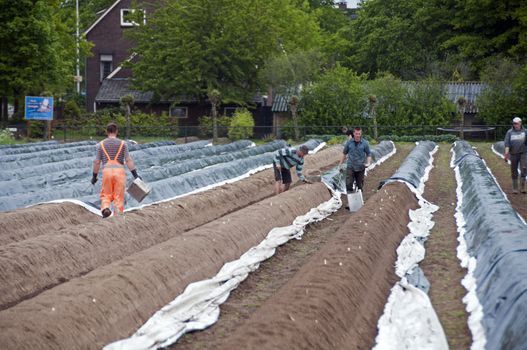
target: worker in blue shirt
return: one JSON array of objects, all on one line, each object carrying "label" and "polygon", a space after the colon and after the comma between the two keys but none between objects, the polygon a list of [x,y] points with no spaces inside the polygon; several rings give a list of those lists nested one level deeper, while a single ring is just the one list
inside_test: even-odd
[{"label": "worker in blue shirt", "polygon": [[356,183],[356,189],[360,189],[362,191],[364,181],[365,169],[371,165],[371,153],[368,141],[362,138],[362,131],[360,127],[357,127],[352,130],[348,130],[348,134],[349,140],[345,143],[342,157],[339,164],[341,168],[347,159],[346,168],[346,189],[348,193],[352,193],[354,189],[353,184]]}]

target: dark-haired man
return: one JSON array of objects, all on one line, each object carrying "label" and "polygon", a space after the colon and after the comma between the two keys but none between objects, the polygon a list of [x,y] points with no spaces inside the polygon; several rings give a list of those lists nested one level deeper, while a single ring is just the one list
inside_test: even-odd
[{"label": "dark-haired man", "polygon": [[341,167],[347,159],[346,172],[346,189],[348,193],[353,192],[354,186],[353,188],[354,181],[356,185],[356,188],[362,191],[364,179],[365,170],[371,163],[371,153],[368,141],[362,138],[362,131],[360,127],[358,127],[348,131],[348,139],[344,146],[343,154],[339,164]]},{"label": "dark-haired man", "polygon": [[293,148],[284,148],[276,151],[273,161],[273,165],[275,177],[275,194],[278,194],[288,190],[292,181],[291,172],[290,168],[295,167],[297,175],[302,182],[308,182],[302,173],[304,162],[304,157],[310,152],[304,144],[297,149]]},{"label": "dark-haired man", "polygon": [[117,138],[118,128],[114,122],[107,125],[107,138],[100,142],[97,146],[96,158],[93,164],[93,175],[91,183],[96,184],[101,162],[103,165],[103,172],[102,187],[100,195],[101,199],[101,210],[103,219],[111,215],[110,204],[113,202],[115,210],[122,214],[124,211],[124,200],[126,180],[125,162],[135,179],[139,177],[137,173],[133,159],[129,156],[128,148],[126,142]]}]

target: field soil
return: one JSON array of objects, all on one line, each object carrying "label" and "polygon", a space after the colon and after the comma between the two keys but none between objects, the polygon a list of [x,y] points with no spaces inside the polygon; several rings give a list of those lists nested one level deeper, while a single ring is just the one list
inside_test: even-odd
[{"label": "field soil", "polygon": [[461,267],[456,254],[458,245],[457,236],[457,228],[454,215],[457,202],[456,191],[456,182],[454,172],[449,165],[451,157],[450,144],[440,144],[439,149],[435,156],[434,167],[426,184],[424,196],[428,201],[439,206],[439,210],[434,213],[433,219],[435,224],[426,243],[426,255],[424,261],[420,265],[431,285],[429,296],[445,332],[451,350],[469,349],[471,342],[471,335],[468,328],[468,315],[462,300],[466,292],[460,281],[466,274],[466,270]]},{"label": "field soil", "polygon": [[[299,186],[279,196],[264,199],[211,221],[209,217],[187,218],[182,219],[177,216],[181,207],[195,196],[186,197],[108,220],[100,220],[98,224],[86,225],[69,229],[73,238],[83,235],[82,239],[88,243],[96,236],[102,237],[106,234],[110,245],[112,236],[117,235],[122,241],[111,249],[112,254],[129,255],[112,263],[112,259],[104,255],[110,253],[108,247],[100,246],[104,253],[94,249],[88,260],[98,267],[83,276],[66,281],[58,280],[60,284],[20,302],[15,305],[8,305],[0,314],[0,338],[3,348],[16,349],[58,348],[62,349],[83,348],[99,348],[110,342],[130,335],[157,310],[183,291],[188,284],[214,275],[224,263],[235,259],[264,238],[272,227],[289,225],[295,217],[302,214],[329,198],[329,192],[322,183]],[[242,195],[254,201],[258,200],[257,192],[272,192],[272,171],[264,171],[245,180],[202,193],[208,200],[193,209],[203,216],[210,210],[224,213],[236,197],[229,197],[230,190],[246,186],[253,189]],[[309,157],[306,166],[307,170],[315,172],[322,167],[336,162],[341,150],[336,147]],[[25,269],[36,271],[40,268],[32,265],[46,265],[36,258],[12,270],[13,276],[4,275],[3,282],[26,274]],[[210,222],[173,235],[178,225],[200,219]],[[54,256],[61,262],[54,265],[60,269],[71,269],[66,265],[72,253],[63,250]],[[150,235],[163,235],[162,230],[170,233],[165,241],[156,244]],[[6,291],[24,290],[15,282]],[[127,247],[133,247],[137,252],[122,253]],[[43,274],[57,273],[44,267]],[[28,249],[40,250],[39,245],[30,245]],[[40,242],[46,243],[45,235],[39,235]],[[149,243],[145,244],[134,237],[141,237]],[[220,198],[219,202],[212,206],[213,198]],[[0,247],[6,252],[12,244]],[[48,210],[49,206],[41,206],[41,210]]]},{"label": "field soil", "polygon": [[372,347],[377,330],[377,321],[382,313],[390,290],[397,279],[393,268],[396,258],[396,249],[403,237],[407,235],[408,211],[417,207],[417,199],[404,183],[390,183],[371,197],[360,211],[350,216],[333,237],[303,265],[297,273],[259,308],[254,314],[219,345],[218,349],[231,349],[236,348],[253,349],[363,349]]},{"label": "field soil", "polygon": [[[247,321],[254,313],[258,312],[264,303],[276,293],[291,279],[297,274],[304,264],[328,242],[350,218],[350,213],[344,208],[345,204],[340,210],[325,220],[308,226],[302,240],[292,241],[279,248],[274,256],[261,264],[259,269],[253,273],[233,292],[229,298],[221,307],[221,315],[219,321],[207,330],[188,334],[179,340],[172,348],[177,349],[212,349],[217,348],[225,342],[227,338]],[[364,198],[366,202],[376,193],[379,182],[391,176],[413,148],[415,144],[397,144],[397,153],[381,165],[370,171],[365,181]],[[372,342],[377,330],[374,325],[370,341]]]},{"label": "field soil", "polygon": [[[0,221],[4,222],[4,217],[12,229],[7,228],[2,236],[15,241],[0,246],[0,310],[6,309],[45,290],[76,277],[82,276],[98,267],[103,266],[182,234],[187,231],[269,197],[273,194],[273,177],[271,169],[254,175],[247,179],[194,195],[127,213],[122,217],[114,217],[103,220],[80,207],[73,207],[69,203],[41,205],[17,211],[0,214]],[[306,158],[306,172],[318,172],[320,168],[335,163],[341,151],[339,147],[333,147]],[[36,230],[42,218],[47,220],[41,230]],[[57,218],[55,228],[46,215]],[[63,218],[69,216],[69,221]]]}]

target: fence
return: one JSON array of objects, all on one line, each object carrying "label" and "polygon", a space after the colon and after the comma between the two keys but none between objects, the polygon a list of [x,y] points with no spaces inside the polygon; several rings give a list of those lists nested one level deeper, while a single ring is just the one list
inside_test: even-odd
[{"label": "fence", "polygon": [[[198,138],[203,139],[212,137],[212,131],[210,127],[198,126],[137,126],[131,125],[129,132],[131,139],[144,140],[172,139],[179,138],[185,139],[190,138]],[[385,125],[379,125],[377,128],[379,137],[384,136],[430,135],[451,134],[459,135],[459,128],[448,125],[407,125],[403,126]],[[63,123],[55,123],[52,132],[53,138],[65,142],[90,139],[99,139],[105,137],[105,125],[84,125],[73,127]],[[474,125],[465,127],[465,139],[474,140],[495,141],[503,138],[510,125]],[[280,138],[289,139],[294,138],[294,127],[290,126],[252,126],[253,139],[269,139]],[[342,126],[335,125],[323,126],[298,126],[300,137],[304,139],[314,135],[342,135]],[[218,126],[218,137],[227,137],[231,126]],[[364,135],[373,136],[373,125],[360,125]],[[31,127],[31,138],[44,138],[44,129],[39,133]],[[26,124],[16,125],[18,129],[18,134],[25,135]],[[125,137],[127,129],[123,126],[120,130],[120,136]]]}]

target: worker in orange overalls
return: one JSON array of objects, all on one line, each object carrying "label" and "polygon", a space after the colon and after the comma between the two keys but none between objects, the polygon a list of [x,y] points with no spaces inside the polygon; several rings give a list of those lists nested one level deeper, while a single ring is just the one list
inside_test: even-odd
[{"label": "worker in orange overalls", "polygon": [[93,176],[91,182],[93,184],[97,183],[97,178],[100,168],[101,161],[103,164],[103,176],[101,194],[101,210],[103,219],[111,215],[110,205],[113,201],[115,212],[124,213],[124,202],[126,179],[125,162],[135,179],[139,177],[137,173],[133,159],[129,156],[128,148],[126,142],[117,138],[118,128],[115,123],[109,123],[106,130],[108,137],[98,144],[96,158],[93,164]]}]

